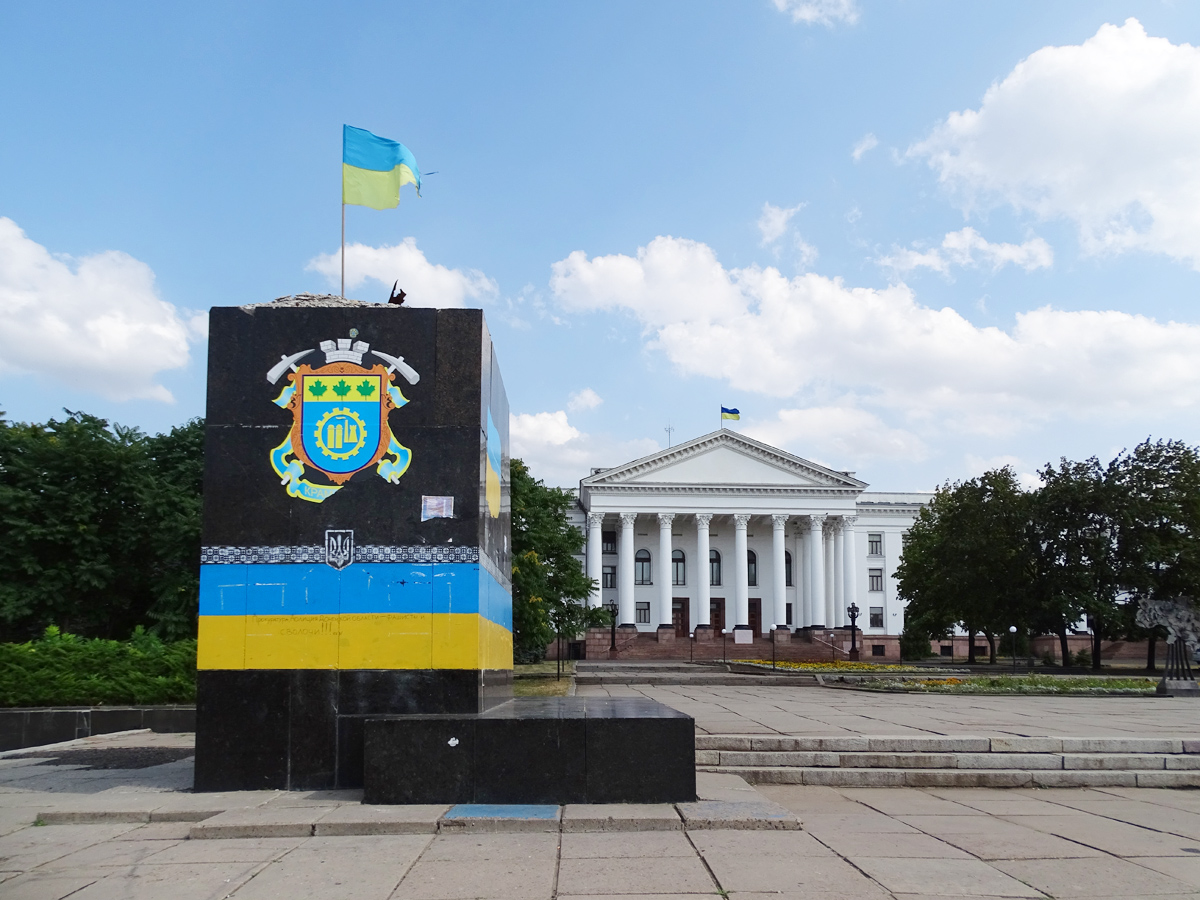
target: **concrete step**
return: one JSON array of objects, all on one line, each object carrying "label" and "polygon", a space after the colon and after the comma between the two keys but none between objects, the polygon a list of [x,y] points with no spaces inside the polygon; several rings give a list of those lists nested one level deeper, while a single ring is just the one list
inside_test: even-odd
[{"label": "concrete step", "polygon": [[581,673],[610,672],[622,672],[667,673],[671,672],[696,673],[729,672],[729,666],[721,663],[705,664],[693,664],[685,662],[628,662],[600,660],[596,661],[581,660],[576,663],[576,672]]},{"label": "concrete step", "polygon": [[1024,736],[859,736],[843,735],[839,736],[733,735],[708,734],[696,736],[696,748],[700,750],[773,752],[780,751],[820,751],[840,753],[866,752],[877,753],[1070,753],[1200,754],[1200,738],[1164,738]]},{"label": "concrete step", "polygon": [[852,787],[981,787],[1004,788],[1031,787],[1099,787],[1200,788],[1200,771],[1058,770],[1023,769],[939,769],[698,766],[698,772],[736,774],[752,784],[796,784]]},{"label": "concrete step", "polygon": [[702,686],[720,685],[731,686],[748,686],[765,685],[774,686],[815,687],[818,683],[814,676],[790,676],[682,673],[630,673],[613,671],[601,673],[577,673],[575,677],[576,685],[599,685],[630,684]]},{"label": "concrete step", "polygon": [[922,769],[1132,771],[1200,771],[1200,755],[1116,753],[1046,754],[1010,753],[891,753],[807,751],[729,751],[697,750],[696,764],[720,767],[723,771],[731,768],[783,768],[788,767]]}]

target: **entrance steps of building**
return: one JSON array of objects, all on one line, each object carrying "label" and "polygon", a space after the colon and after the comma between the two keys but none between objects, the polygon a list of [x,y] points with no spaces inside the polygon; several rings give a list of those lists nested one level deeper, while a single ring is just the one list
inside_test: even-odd
[{"label": "entrance steps of building", "polygon": [[653,663],[647,662],[629,663],[614,661],[582,661],[577,664],[575,680],[577,686],[627,684],[709,686],[731,685],[746,686],[765,685],[814,686],[818,683],[813,676],[768,673],[749,675],[732,673],[726,664]]},{"label": "entrance steps of building", "polygon": [[840,786],[901,787],[1093,787],[1106,786],[1200,788],[1200,739],[1036,737],[764,737],[740,735],[697,735],[696,758],[698,771],[736,774],[753,784],[798,784]]}]

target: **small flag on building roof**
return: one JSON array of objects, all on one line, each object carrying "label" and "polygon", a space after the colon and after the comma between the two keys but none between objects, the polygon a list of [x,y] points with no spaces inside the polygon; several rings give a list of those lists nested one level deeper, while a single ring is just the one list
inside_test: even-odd
[{"label": "small flag on building roof", "polygon": [[736,408],[729,408],[721,407],[721,420],[740,420],[740,411]]},{"label": "small flag on building roof", "polygon": [[413,183],[420,197],[421,178],[414,155],[403,144],[378,136],[364,129],[343,125],[343,203],[379,209],[395,208],[398,204],[400,188],[405,184]]}]

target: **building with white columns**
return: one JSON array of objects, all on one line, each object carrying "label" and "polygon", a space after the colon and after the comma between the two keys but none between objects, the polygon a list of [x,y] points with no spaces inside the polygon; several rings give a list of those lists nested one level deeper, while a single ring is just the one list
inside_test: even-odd
[{"label": "building with white columns", "polygon": [[903,629],[903,608],[896,596],[894,578],[904,536],[930,493],[873,493],[852,472],[834,470],[724,429],[622,465],[594,471],[581,480],[572,522],[586,534],[585,571],[600,585],[589,600],[594,605],[616,603],[618,623],[645,631],[672,629],[679,638],[706,628],[769,633],[772,629],[831,628],[849,625],[845,610],[853,601],[862,612],[857,625],[868,635],[898,635]]}]

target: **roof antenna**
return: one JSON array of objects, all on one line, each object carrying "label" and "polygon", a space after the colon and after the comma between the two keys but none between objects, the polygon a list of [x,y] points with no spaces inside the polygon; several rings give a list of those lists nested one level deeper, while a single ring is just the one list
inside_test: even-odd
[{"label": "roof antenna", "polygon": [[668,449],[670,449],[672,445],[672,434],[675,429],[670,423],[663,429],[668,435]]}]

